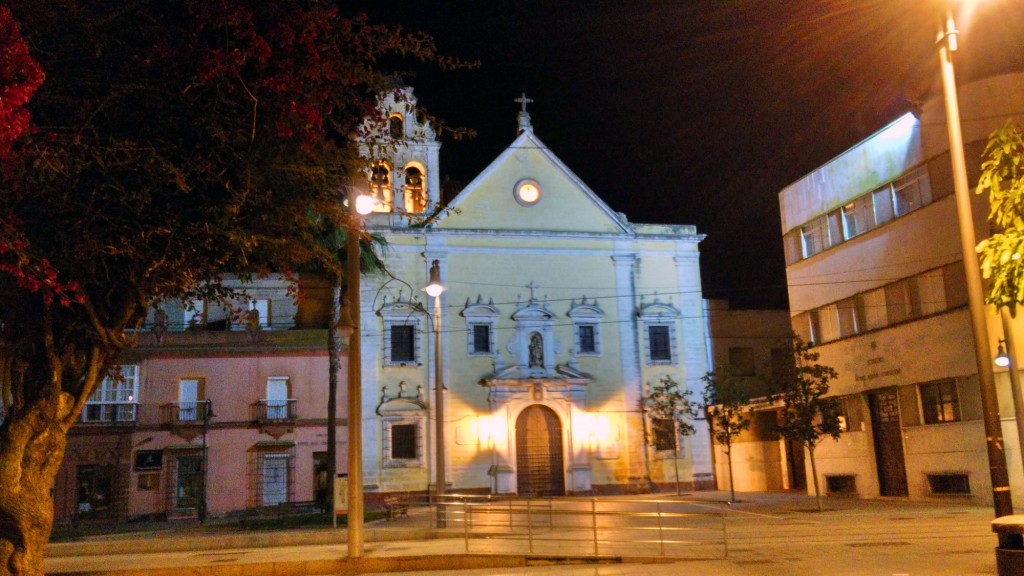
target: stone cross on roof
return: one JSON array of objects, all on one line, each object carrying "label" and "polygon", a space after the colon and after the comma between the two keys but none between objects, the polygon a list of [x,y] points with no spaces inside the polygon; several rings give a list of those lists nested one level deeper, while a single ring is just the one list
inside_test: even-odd
[{"label": "stone cross on roof", "polygon": [[523,113],[527,113],[527,104],[533,103],[535,101],[526,96],[524,91],[519,98],[514,99],[514,101],[522,105],[521,112]]},{"label": "stone cross on roof", "polygon": [[528,130],[532,132],[532,128],[530,120],[530,116],[527,110],[527,104],[535,102],[534,100],[527,97],[524,91],[519,98],[514,99],[514,101],[521,104],[521,109],[518,115],[519,132],[521,133]]}]

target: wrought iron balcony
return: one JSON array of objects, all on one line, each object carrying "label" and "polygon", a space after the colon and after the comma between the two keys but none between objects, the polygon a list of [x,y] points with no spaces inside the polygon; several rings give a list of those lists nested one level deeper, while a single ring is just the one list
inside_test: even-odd
[{"label": "wrought iron balcony", "polygon": [[259,424],[289,423],[297,421],[298,416],[296,410],[296,399],[278,400],[273,400],[261,399],[253,407],[255,412],[254,419]]},{"label": "wrought iron balcony", "polygon": [[183,401],[166,404],[161,407],[161,421],[164,425],[179,426],[202,426],[208,424],[210,419],[214,417],[211,400],[200,400],[196,401]]}]

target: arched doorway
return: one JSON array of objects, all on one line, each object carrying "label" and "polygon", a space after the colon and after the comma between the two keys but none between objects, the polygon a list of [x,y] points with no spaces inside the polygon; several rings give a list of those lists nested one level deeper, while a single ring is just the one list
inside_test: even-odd
[{"label": "arched doorway", "polygon": [[561,425],[557,415],[549,408],[539,405],[533,405],[523,410],[516,420],[517,472],[517,493],[522,496],[564,496],[564,474]]}]

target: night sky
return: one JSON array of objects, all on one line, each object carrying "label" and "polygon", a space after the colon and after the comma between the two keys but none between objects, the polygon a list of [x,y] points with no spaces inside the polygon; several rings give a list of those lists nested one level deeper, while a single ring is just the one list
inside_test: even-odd
[{"label": "night sky", "polygon": [[[906,112],[938,88],[938,58],[935,44],[940,0],[743,0],[611,1],[517,0],[406,1],[359,0],[342,3],[346,10],[366,12],[373,21],[431,33],[442,52],[482,63],[476,71],[440,72],[408,63],[419,104],[451,124],[476,130],[476,139],[444,142],[441,153],[442,178],[467,183],[504,150],[516,136],[516,98],[522,91],[535,101],[529,107],[535,134],[608,204],[634,222],[693,224],[708,238],[700,245],[705,296],[730,299],[734,307],[787,307],[777,196],[780,190]],[[995,73],[1024,69],[1024,4],[1019,0],[985,0],[972,14],[957,12],[961,49],[955,57],[959,82]]]}]

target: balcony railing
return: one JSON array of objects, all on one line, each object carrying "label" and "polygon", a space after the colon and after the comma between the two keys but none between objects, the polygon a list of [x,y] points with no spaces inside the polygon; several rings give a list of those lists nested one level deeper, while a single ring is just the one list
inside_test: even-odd
[{"label": "balcony railing", "polygon": [[135,424],[138,417],[138,404],[133,402],[120,402],[114,403],[92,402],[87,402],[79,418],[79,422],[93,424]]},{"label": "balcony railing", "polygon": [[296,410],[296,399],[278,400],[273,400],[261,399],[253,406],[255,413],[254,420],[261,424],[288,422],[294,422],[298,416]]},{"label": "balcony railing", "polygon": [[199,400],[197,401],[183,401],[170,403],[162,406],[161,422],[166,425],[185,426],[195,425],[198,426],[208,423],[210,418],[214,417],[211,400]]}]

